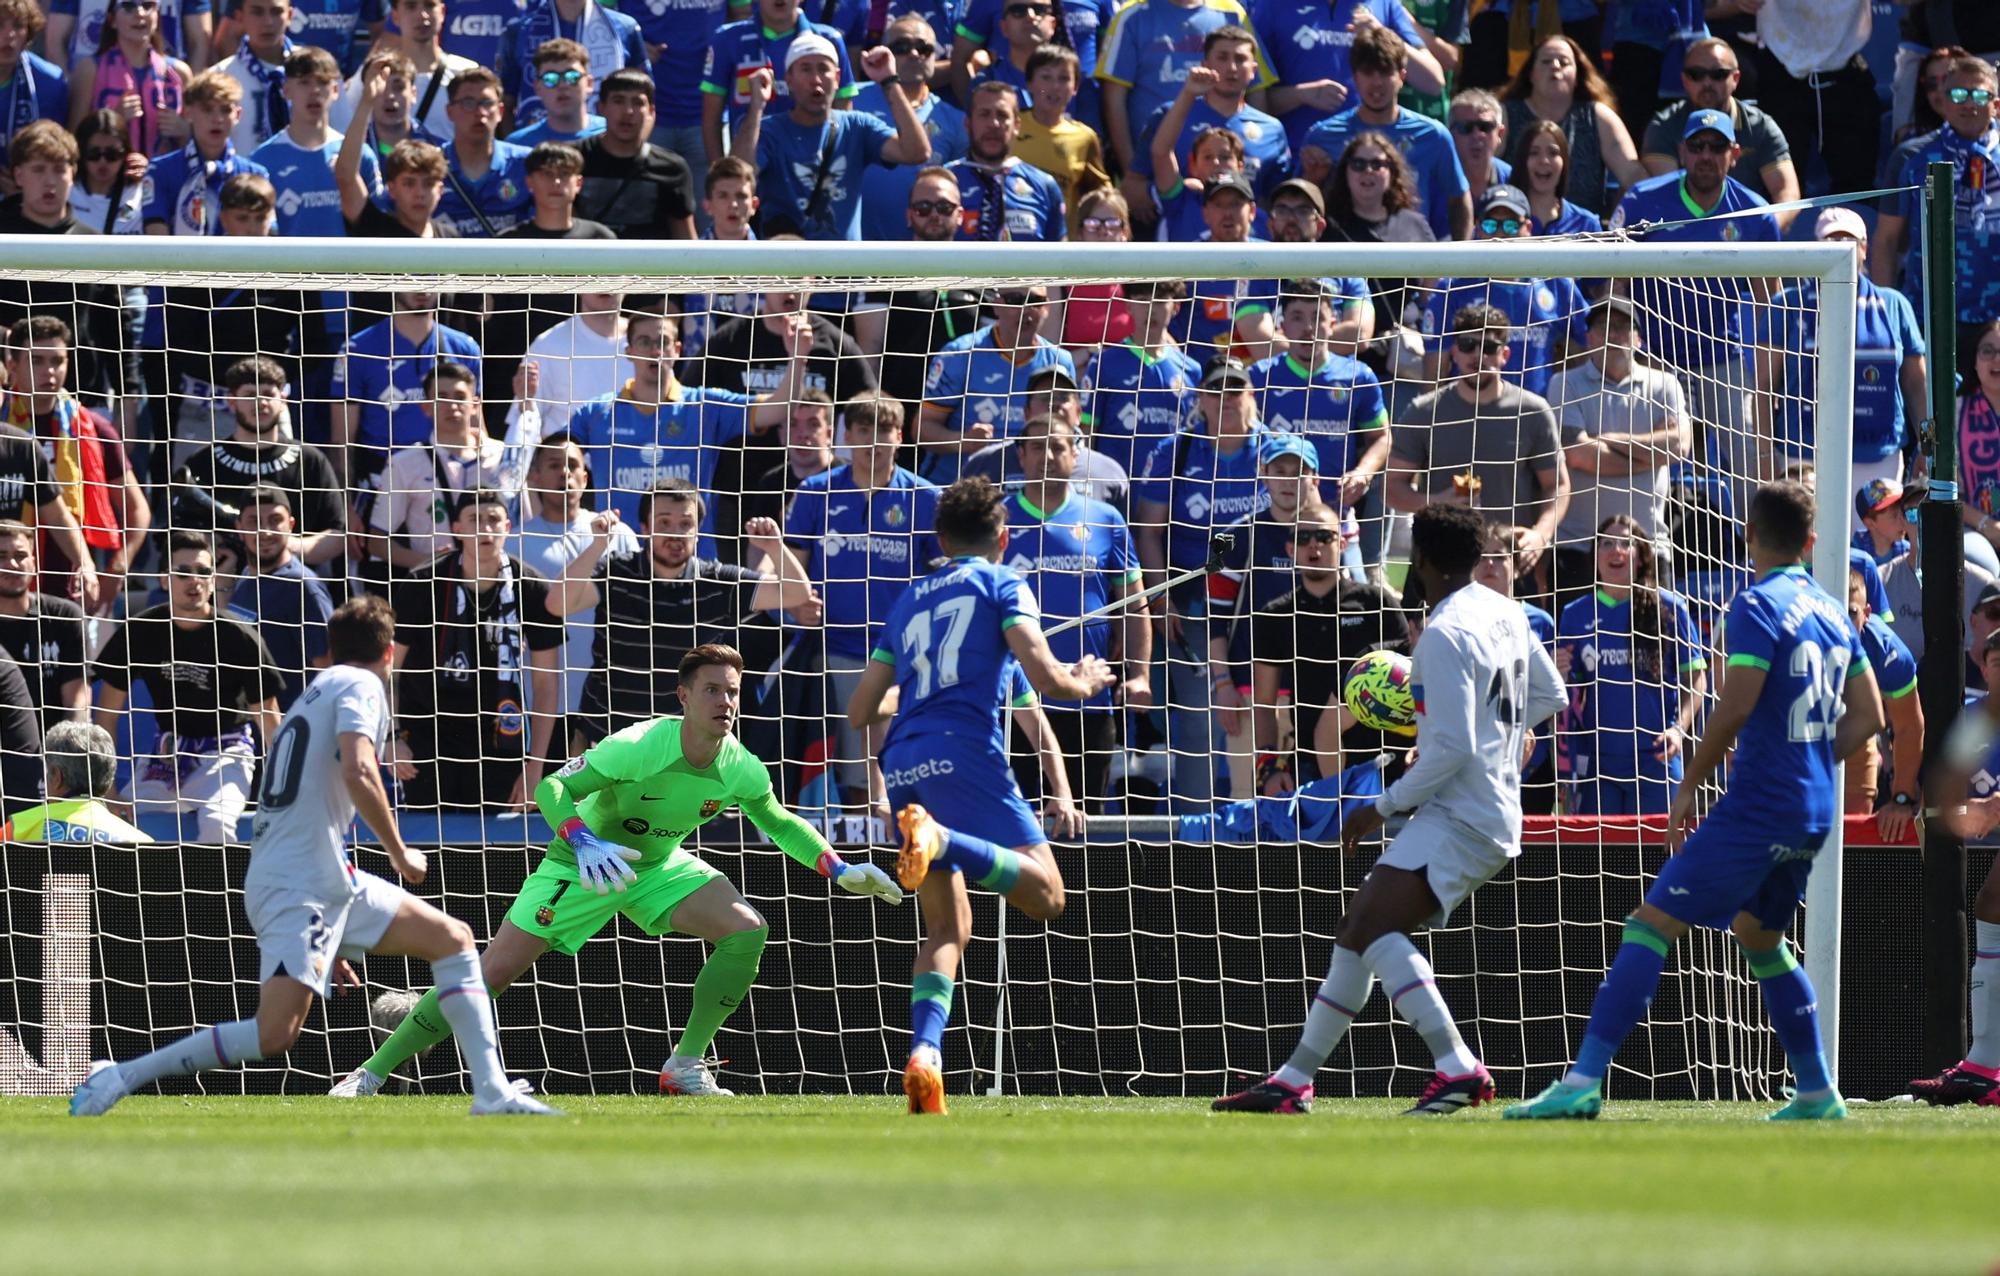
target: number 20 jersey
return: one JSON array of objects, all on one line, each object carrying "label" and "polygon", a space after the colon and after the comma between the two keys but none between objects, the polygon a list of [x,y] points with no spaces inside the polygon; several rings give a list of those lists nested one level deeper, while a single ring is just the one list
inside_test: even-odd
[{"label": "number 20 jersey", "polygon": [[1847,680],[1871,672],[1858,635],[1840,605],[1820,588],[1801,566],[1773,570],[1739,592],[1729,605],[1725,623],[1727,666],[1762,668],[1767,676],[1757,702],[1737,738],[1727,791],[1711,818],[1814,834],[1831,829],[1843,787],[1833,745]]},{"label": "number 20 jersey", "polygon": [[871,659],[894,666],[901,694],[887,744],[922,735],[948,735],[985,743],[1005,758],[1005,709],[1018,665],[1007,644],[1005,630],[1022,623],[1039,624],[1040,609],[1032,590],[1015,571],[981,558],[963,557],[913,584],[897,601],[876,640]]},{"label": "number 20 jersey", "polygon": [[345,840],[354,817],[354,805],[341,774],[338,748],[341,735],[353,733],[372,739],[379,757],[385,748],[391,720],[384,685],[373,672],[351,665],[337,665],[320,672],[286,714],[263,759],[251,863],[246,876],[246,889],[277,887],[302,891],[330,901],[342,897],[350,890]]}]

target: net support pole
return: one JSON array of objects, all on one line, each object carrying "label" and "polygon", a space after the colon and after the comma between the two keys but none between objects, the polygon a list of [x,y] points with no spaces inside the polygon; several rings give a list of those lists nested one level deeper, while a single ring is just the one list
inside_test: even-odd
[{"label": "net support pole", "polygon": [[[1957,481],[1956,405],[1954,395],[1957,325],[1955,253],[1954,165],[1947,161],[1928,166],[1925,206],[1926,318],[1929,330],[1930,479],[1926,502],[1920,509],[1922,598],[1925,617],[1957,617],[1963,604],[1963,521]],[[1965,1051],[1969,977],[1966,926],[1966,859],[1964,843],[1940,819],[1922,822],[1923,955],[1922,960],[1924,1072],[1933,1074],[1960,1061]],[[1926,624],[1926,651],[1919,670],[1919,696],[1926,723],[1926,774],[1939,775],[1942,742],[1963,701],[1965,677],[1964,628],[1956,623]],[[1932,794],[1930,804],[1953,801],[1957,795]]]},{"label": "net support pole", "polygon": [[996,976],[995,1039],[992,1082],[987,1091],[988,1096],[999,1097],[1003,1092],[1003,1074],[1006,1040],[1007,953],[1006,934],[1008,906],[1005,897],[996,897],[997,909],[996,948]]},{"label": "net support pole", "polygon": [[[1818,584],[1837,600],[1846,599],[1852,482],[1852,424],[1859,265],[1851,251],[1819,280],[1816,479],[1817,493],[1813,574]],[[1829,1073],[1839,1077],[1840,1001],[1840,930],[1842,906],[1843,831],[1837,819],[1827,842],[1816,857],[1808,880],[1805,929],[1805,966],[1816,993]]]}]

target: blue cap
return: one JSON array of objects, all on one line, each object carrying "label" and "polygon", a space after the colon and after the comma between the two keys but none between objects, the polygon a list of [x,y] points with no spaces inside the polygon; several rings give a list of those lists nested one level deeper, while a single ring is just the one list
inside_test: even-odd
[{"label": "blue cap", "polygon": [[1279,458],[1288,455],[1300,457],[1305,471],[1318,474],[1318,452],[1311,442],[1297,434],[1274,432],[1266,435],[1260,449],[1258,460],[1261,465],[1269,465]]},{"label": "blue cap", "polygon": [[1708,131],[1717,132],[1733,145],[1738,141],[1736,129],[1729,113],[1711,109],[1694,111],[1688,117],[1681,139],[1686,140],[1701,132]]}]

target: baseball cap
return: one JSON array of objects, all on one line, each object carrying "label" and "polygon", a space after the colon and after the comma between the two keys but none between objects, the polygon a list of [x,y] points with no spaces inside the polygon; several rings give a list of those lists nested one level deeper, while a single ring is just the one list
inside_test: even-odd
[{"label": "baseball cap", "polygon": [[1274,432],[1266,435],[1260,447],[1258,459],[1260,465],[1269,465],[1279,458],[1287,455],[1299,457],[1306,471],[1318,473],[1318,450],[1307,440],[1298,434]]},{"label": "baseball cap", "polygon": [[1324,195],[1320,187],[1302,179],[1295,178],[1286,180],[1274,188],[1271,195],[1271,200],[1274,204],[1279,197],[1289,194],[1308,200],[1323,218],[1326,212]]},{"label": "baseball cap", "polygon": [[1246,367],[1243,362],[1229,355],[1221,355],[1211,360],[1205,365],[1199,387],[1204,390],[1217,389],[1231,385],[1247,388],[1252,384]]},{"label": "baseball cap", "polygon": [[1898,509],[1906,509],[1922,502],[1927,490],[1922,483],[1898,484],[1886,478],[1878,477],[1863,485],[1855,495],[1855,507],[1858,518]]},{"label": "baseball cap", "polygon": [[1824,240],[1835,234],[1844,233],[1865,243],[1869,237],[1865,221],[1854,210],[1844,207],[1832,207],[1824,210],[1817,219],[1814,232],[1816,240]]},{"label": "baseball cap", "polygon": [[1588,311],[1587,326],[1593,326],[1608,319],[1613,314],[1620,315],[1629,322],[1636,324],[1636,309],[1631,301],[1624,297],[1612,295],[1604,297],[1591,304]]},{"label": "baseball cap", "polygon": [[1733,144],[1738,140],[1736,129],[1731,116],[1725,112],[1709,108],[1691,113],[1683,129],[1682,140],[1686,140],[1703,131],[1715,131]]},{"label": "baseball cap", "polygon": [[1077,380],[1069,369],[1059,364],[1051,363],[1035,370],[1029,375],[1028,386],[1032,388],[1049,383],[1074,391],[1079,388]]},{"label": "baseball cap", "polygon": [[[2000,602],[2000,580],[1988,582],[1982,589],[1975,601],[1974,608],[1976,610],[1995,602]],[[1993,641],[1989,639],[1989,647]]]},{"label": "baseball cap", "polygon": [[1476,215],[1483,216],[1497,208],[1516,212],[1524,217],[1530,214],[1529,200],[1522,190],[1511,184],[1501,183],[1488,187],[1478,202]]},{"label": "baseball cap", "polygon": [[794,64],[803,58],[811,56],[823,57],[838,65],[838,56],[834,45],[824,37],[810,31],[796,37],[790,45],[785,58],[785,72],[789,71]]},{"label": "baseball cap", "polygon": [[1233,191],[1249,202],[1256,203],[1257,196],[1247,180],[1242,174],[1234,172],[1226,172],[1207,181],[1203,194],[1204,203],[1225,191]]}]

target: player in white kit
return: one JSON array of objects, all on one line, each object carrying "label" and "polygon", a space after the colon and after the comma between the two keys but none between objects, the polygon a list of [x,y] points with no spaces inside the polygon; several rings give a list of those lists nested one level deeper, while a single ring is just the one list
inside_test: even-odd
[{"label": "player in white kit", "polygon": [[1412,687],[1417,709],[1417,758],[1377,802],[1346,818],[1342,842],[1349,853],[1393,817],[1412,815],[1382,853],[1340,924],[1330,970],[1311,1006],[1300,1043],[1285,1066],[1265,1081],[1214,1103],[1215,1110],[1297,1114],[1310,1112],[1314,1076],[1366,1002],[1379,975],[1397,1011],[1422,1035],[1437,1061],[1434,1077],[1408,1115],[1445,1115],[1492,1099],[1493,1078],[1465,1045],[1411,934],[1444,922],[1456,907],[1521,852],[1521,771],[1530,732],[1566,704],[1561,678],[1547,652],[1534,638],[1519,603],[1470,580],[1484,547],[1482,517],[1465,506],[1431,505],[1413,518],[1411,571],[1427,599],[1437,599],[1412,655]]},{"label": "player in white kit", "polygon": [[476,1089],[473,1115],[560,1115],[508,1082],[498,1058],[493,1016],[470,928],[383,879],[354,868],[346,853],[346,834],[357,811],[379,836],[399,875],[415,884],[426,875],[425,856],[402,843],[382,780],[379,762],[391,728],[386,692],[393,654],[395,614],[381,598],[360,596],[339,607],[327,623],[331,664],[288,711],[267,750],[245,889],[246,908],[261,949],[257,1018],[215,1025],[134,1061],[96,1063],[70,1099],[72,1116],[99,1116],[136,1089],[159,1079],[263,1059],[286,1051],[297,1038],[316,994],[325,997],[344,959],[370,952],[418,957],[429,962]]}]

